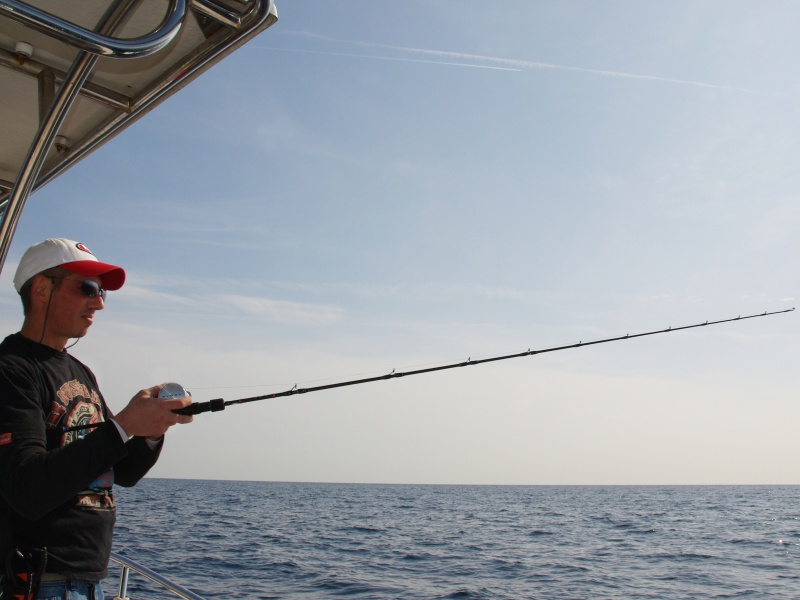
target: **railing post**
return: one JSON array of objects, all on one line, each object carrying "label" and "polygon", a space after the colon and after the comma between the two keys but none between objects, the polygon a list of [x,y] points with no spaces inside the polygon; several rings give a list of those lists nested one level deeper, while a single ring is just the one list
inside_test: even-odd
[{"label": "railing post", "polygon": [[129,567],[122,565],[122,571],[120,577],[120,582],[117,597],[113,600],[130,600],[127,596],[127,585],[129,573]]}]

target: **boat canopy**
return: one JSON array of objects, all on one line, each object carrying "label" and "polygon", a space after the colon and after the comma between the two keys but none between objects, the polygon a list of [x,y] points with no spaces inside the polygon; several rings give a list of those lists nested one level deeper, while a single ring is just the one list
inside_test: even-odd
[{"label": "boat canopy", "polygon": [[5,260],[16,225],[28,196],[107,141],[231,52],[278,20],[273,0],[81,0],[76,2],[0,0],[0,271]]}]

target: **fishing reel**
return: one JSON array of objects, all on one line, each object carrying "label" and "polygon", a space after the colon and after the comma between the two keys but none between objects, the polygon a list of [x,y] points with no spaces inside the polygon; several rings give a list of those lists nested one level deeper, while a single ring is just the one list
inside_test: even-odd
[{"label": "fishing reel", "polygon": [[[207,402],[193,403],[183,408],[174,410],[173,413],[184,415],[193,415],[205,412],[217,412],[225,409],[225,401],[221,397]],[[174,382],[169,382],[162,385],[158,397],[162,399],[178,399],[186,397],[191,398],[191,392],[184,389],[182,385]]]},{"label": "fishing reel", "polygon": [[178,399],[186,397],[191,397],[191,392],[184,389],[182,385],[174,382],[169,382],[162,385],[157,398],[166,399]]}]

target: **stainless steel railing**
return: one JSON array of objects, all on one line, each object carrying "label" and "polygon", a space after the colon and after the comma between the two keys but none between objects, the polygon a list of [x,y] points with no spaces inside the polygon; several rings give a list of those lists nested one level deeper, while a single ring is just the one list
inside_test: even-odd
[{"label": "stainless steel railing", "polygon": [[204,600],[203,597],[173,582],[169,579],[142,565],[131,559],[122,556],[112,551],[110,559],[113,562],[119,564],[122,568],[118,593],[114,600],[130,600],[127,595],[127,588],[130,571],[132,570],[176,595],[187,600]]}]

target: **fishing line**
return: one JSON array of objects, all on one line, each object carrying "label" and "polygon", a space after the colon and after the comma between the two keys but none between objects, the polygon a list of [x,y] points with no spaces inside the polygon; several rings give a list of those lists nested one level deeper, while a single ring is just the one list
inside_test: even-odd
[{"label": "fishing line", "polygon": [[[795,308],[755,314],[682,326],[624,335],[619,336],[540,349],[531,349],[521,352],[478,359],[469,358],[465,361],[398,372],[394,370],[387,374],[316,386],[299,388],[296,384],[290,390],[258,396],[227,401],[220,397],[206,402],[198,402],[174,411],[178,414],[193,415],[224,410],[227,406],[296,395],[410,376],[482,364],[595,345],[689,329],[791,312],[796,309]],[[164,387],[170,386],[170,397],[181,397],[188,395],[179,384],[169,383]],[[99,422],[62,428],[64,432],[73,431],[97,427]],[[177,390],[177,394],[172,390]]]}]

